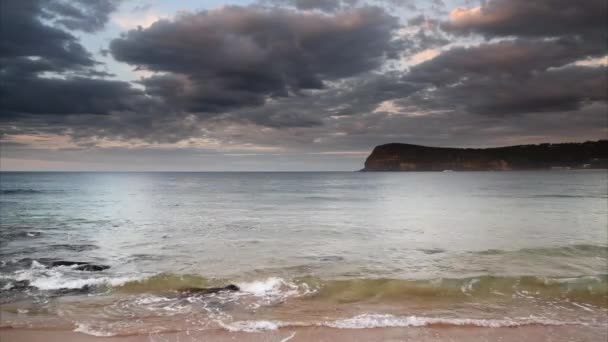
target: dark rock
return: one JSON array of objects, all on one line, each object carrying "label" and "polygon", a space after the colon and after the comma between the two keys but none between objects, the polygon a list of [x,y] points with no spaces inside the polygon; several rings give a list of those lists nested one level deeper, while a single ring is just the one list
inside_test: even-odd
[{"label": "dark rock", "polygon": [[87,294],[91,292],[95,289],[95,287],[90,285],[84,285],[83,287],[79,288],[62,288],[55,290],[51,291],[50,295],[55,296],[79,295]]},{"label": "dark rock", "polygon": [[105,270],[111,267],[107,265],[89,264],[85,264],[87,265],[81,265],[76,267],[75,269],[81,271],[96,272]]},{"label": "dark rock", "polygon": [[233,292],[240,291],[240,288],[235,285],[231,284],[224,287],[204,288],[185,288],[179,290],[181,296],[186,296],[184,297],[195,295],[207,295],[222,292]]},{"label": "dark rock", "polygon": [[70,267],[75,266],[75,270],[83,271],[96,272],[105,270],[111,267],[107,265],[93,264],[88,262],[68,261],[52,261],[49,266],[51,267],[66,266]]},{"label": "dark rock", "polygon": [[70,267],[76,265],[86,265],[91,264],[87,262],[69,261],[65,261],[61,260],[59,261],[51,261],[49,265],[51,267],[67,266]]}]

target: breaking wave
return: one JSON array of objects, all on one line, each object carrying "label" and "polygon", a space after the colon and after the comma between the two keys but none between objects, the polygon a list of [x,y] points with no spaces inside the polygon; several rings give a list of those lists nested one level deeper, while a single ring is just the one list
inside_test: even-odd
[{"label": "breaking wave", "polygon": [[21,283],[26,282],[27,286],[22,286],[27,289],[35,289],[43,291],[49,291],[71,289],[82,289],[86,287],[111,287],[120,285],[139,278],[131,276],[109,276],[101,273],[95,274],[88,272],[77,271],[73,267],[63,266],[49,268],[35,260],[32,260],[30,268],[17,270],[12,275],[2,275],[1,277],[7,290],[14,287],[16,283]]},{"label": "breaking wave", "polygon": [[334,303],[383,302],[418,300],[451,300],[455,301],[483,300],[495,298],[535,298],[549,300],[564,300],[608,307],[608,274],[565,278],[526,276],[511,277],[490,275],[466,278],[444,278],[420,280],[392,279],[338,279],[328,280],[310,276],[288,279],[277,277],[247,280],[210,279],[197,275],[181,275],[169,273],[155,274],[112,274],[108,272],[84,272],[68,266],[48,267],[34,260],[29,267],[0,275],[0,286],[8,289],[12,288],[12,283],[27,282],[27,288],[48,291],[67,289],[81,289],[111,291],[129,294],[165,294],[189,288],[221,287],[231,283],[237,285],[240,289],[234,296],[248,295],[271,301],[302,296],[307,300]]},{"label": "breaking wave", "polygon": [[[296,278],[289,280],[277,277],[248,281],[236,281],[242,292],[261,297],[283,297],[306,296],[312,300],[323,300],[337,302],[354,302],[372,300],[376,301],[415,298],[422,298],[460,299],[480,297],[502,297],[533,296],[541,298],[567,299],[608,305],[608,275],[597,275],[566,278],[559,278],[528,276],[511,277],[485,276],[452,279],[444,278],[421,280],[387,279],[360,279],[326,280],[311,276]],[[226,280],[210,280],[202,276],[192,275],[159,274],[154,276],[121,283],[114,288],[118,291],[136,293],[176,291],[185,288],[219,286],[233,282]]]}]

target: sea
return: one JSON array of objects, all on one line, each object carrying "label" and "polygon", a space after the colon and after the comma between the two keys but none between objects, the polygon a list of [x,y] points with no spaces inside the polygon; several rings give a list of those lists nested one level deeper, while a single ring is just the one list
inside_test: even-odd
[{"label": "sea", "polygon": [[[392,173],[333,172],[121,173],[0,173],[0,328],[67,329],[97,336],[114,336],[214,329],[253,333],[290,327],[323,327],[337,329],[446,326],[468,326],[486,328],[571,325],[596,331],[600,340],[608,327],[608,172],[604,170],[556,170],[517,172],[414,172]],[[220,291],[204,295],[184,289],[220,287],[234,283],[240,291]],[[95,270],[81,268],[79,263],[109,267]]]}]

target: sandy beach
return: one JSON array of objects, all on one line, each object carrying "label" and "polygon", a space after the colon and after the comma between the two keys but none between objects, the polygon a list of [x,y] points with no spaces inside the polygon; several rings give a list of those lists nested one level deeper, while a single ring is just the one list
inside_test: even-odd
[{"label": "sandy beach", "polygon": [[604,327],[582,327],[566,326],[560,327],[528,326],[527,327],[507,328],[444,327],[422,328],[391,328],[369,329],[334,329],[322,327],[288,328],[271,331],[250,333],[244,332],[229,332],[222,330],[194,331],[130,336],[98,337],[70,331],[50,330],[0,329],[0,341],[5,342],[91,342],[97,341],[114,342],[173,342],[208,341],[212,342],[231,341],[274,342],[321,341],[364,341],[368,342],[381,341],[417,341],[421,342],[430,341],[467,341],[471,342],[494,341],[512,342],[527,341],[575,341],[579,342],[606,341],[608,337],[608,330]]}]

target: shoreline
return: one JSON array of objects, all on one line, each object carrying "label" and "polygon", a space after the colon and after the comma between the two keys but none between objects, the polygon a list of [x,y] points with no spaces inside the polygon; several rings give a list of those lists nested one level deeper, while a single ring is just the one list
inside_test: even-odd
[{"label": "shoreline", "polygon": [[608,339],[608,331],[603,327],[565,326],[527,326],[521,327],[486,328],[474,327],[428,327],[341,329],[322,327],[297,327],[257,332],[231,332],[221,329],[124,336],[94,336],[68,330],[0,328],[0,341],[5,342],[94,342],[98,341],[113,342],[141,342],[145,341],[164,342],[178,341],[182,342],[197,341],[221,342],[226,341],[275,341],[279,342],[316,341],[416,341],[468,341],[475,342],[499,340],[503,342],[530,341],[599,341]]}]

